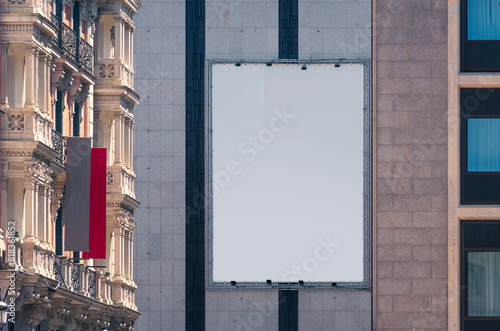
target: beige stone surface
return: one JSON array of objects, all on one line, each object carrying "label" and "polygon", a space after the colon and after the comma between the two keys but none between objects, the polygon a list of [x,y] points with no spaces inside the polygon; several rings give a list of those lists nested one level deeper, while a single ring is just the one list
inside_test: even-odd
[{"label": "beige stone surface", "polygon": [[374,45],[375,76],[374,90],[375,114],[375,153],[376,167],[374,212],[376,221],[374,228],[374,252],[376,259],[374,266],[374,330],[394,329],[403,330],[425,329],[430,330],[442,330],[447,328],[447,271],[448,251],[446,230],[447,226],[447,204],[448,184],[447,179],[448,141],[447,132],[448,128],[447,97],[448,92],[447,71],[448,48],[447,41],[447,0],[430,1],[374,1],[375,32]]}]

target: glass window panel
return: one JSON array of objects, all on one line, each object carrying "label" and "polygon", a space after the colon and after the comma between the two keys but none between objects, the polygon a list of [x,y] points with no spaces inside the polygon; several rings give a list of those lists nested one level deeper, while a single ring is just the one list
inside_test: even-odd
[{"label": "glass window panel", "polygon": [[467,154],[467,168],[469,172],[496,172],[500,171],[500,118],[474,118],[472,119],[468,119],[467,126],[467,144],[468,149]]},{"label": "glass window panel", "polygon": [[500,6],[498,0],[467,0],[467,26],[468,40],[500,40]]},{"label": "glass window panel", "polygon": [[500,316],[500,252],[467,252],[467,316],[472,317],[493,317]]}]

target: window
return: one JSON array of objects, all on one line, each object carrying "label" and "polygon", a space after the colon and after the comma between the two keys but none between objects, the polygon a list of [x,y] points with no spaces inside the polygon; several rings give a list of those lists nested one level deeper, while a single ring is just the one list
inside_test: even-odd
[{"label": "window", "polygon": [[65,24],[70,27],[71,27],[71,20],[72,18],[71,9],[68,5],[64,5],[64,24]]},{"label": "window", "polygon": [[500,330],[500,221],[462,221],[461,232],[462,230],[462,245],[461,310],[462,330]]},{"label": "window", "polygon": [[461,63],[462,71],[500,71],[500,59],[497,55],[500,51],[500,6],[498,0],[461,0]]},{"label": "window", "polygon": [[461,90],[461,187],[461,204],[500,204],[500,89],[492,89],[467,88]]},{"label": "window", "polygon": [[81,23],[81,38],[86,41],[88,41],[88,35],[87,22],[86,20],[82,18]]},{"label": "window", "polygon": [[369,95],[366,62],[354,63],[235,63],[215,63],[210,66],[209,141],[210,158],[207,182],[211,198],[208,205],[210,280],[214,286],[235,282],[264,283],[268,280],[282,283],[303,281],[330,286],[330,282],[369,286],[368,225],[370,221],[370,131]]}]

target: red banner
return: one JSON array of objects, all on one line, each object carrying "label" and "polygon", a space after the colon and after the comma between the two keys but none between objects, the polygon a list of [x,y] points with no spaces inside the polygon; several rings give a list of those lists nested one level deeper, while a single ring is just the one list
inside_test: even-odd
[{"label": "red banner", "polygon": [[91,169],[90,192],[90,197],[89,244],[89,252],[82,252],[82,258],[102,259],[106,259],[106,148],[92,148],[91,155]]}]

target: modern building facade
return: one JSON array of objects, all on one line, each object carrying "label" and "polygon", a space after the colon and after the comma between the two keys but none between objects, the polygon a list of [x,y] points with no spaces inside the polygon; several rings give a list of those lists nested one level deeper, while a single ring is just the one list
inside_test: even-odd
[{"label": "modern building facade", "polygon": [[[146,101],[139,106],[135,138],[138,199],[144,202],[135,213],[138,221],[135,260],[136,281],[143,290],[137,294],[137,305],[143,313],[137,323],[137,329],[196,330],[498,330],[500,321],[498,279],[500,237],[498,179],[498,118],[499,114],[498,3],[491,1],[456,0],[416,1],[205,1],[149,2],[137,17],[136,59],[140,59],[137,68],[137,88]],[[364,150],[370,157],[365,208],[365,256],[370,271],[364,287],[332,282],[310,284],[300,279],[287,282],[262,279],[256,282],[228,278],[222,283],[213,278],[214,244],[218,239],[214,234],[213,185],[211,137],[214,66],[221,63],[235,67],[262,64],[272,66],[299,65],[308,70],[316,63],[344,65],[365,60],[371,73],[366,87],[370,92],[367,107],[369,122],[363,126],[369,138]],[[248,228],[234,228],[234,237],[249,235],[262,239]],[[227,171],[239,172],[233,164]],[[235,255],[241,249],[235,245]]]},{"label": "modern building facade", "polygon": [[[1,109],[0,147],[1,151],[1,223],[2,235],[0,283],[2,300],[9,304],[10,322],[3,329],[18,330],[130,330],[139,315],[135,302],[136,287],[133,277],[134,212],[139,205],[134,193],[133,147],[134,108],[140,98],[134,90],[133,49],[134,16],[141,7],[140,1],[6,1],[1,1]],[[67,137],[92,137],[92,147],[106,147],[106,259],[86,259],[82,253],[65,251],[64,239],[70,225],[64,206],[71,194],[66,188],[67,171],[66,144]]]},{"label": "modern building facade", "polygon": [[[140,330],[293,330],[300,329],[323,330],[369,330],[371,326],[371,275],[369,266],[365,286],[354,287],[329,282],[300,285],[297,280],[284,284],[273,278],[268,286],[265,279],[247,279],[258,284],[245,284],[236,279],[228,279],[226,284],[215,282],[211,273],[211,257],[213,246],[210,230],[210,150],[207,146],[210,134],[209,102],[211,93],[210,79],[214,63],[225,63],[234,68],[268,63],[273,67],[299,64],[308,66],[324,61],[324,65],[362,61],[371,67],[371,1],[210,1],[153,1],[146,3],[135,19],[137,29],[135,34],[136,88],[143,100],[137,108],[134,141],[137,197],[142,203],[136,212],[135,279],[141,290],[137,292],[136,303],[141,313],[136,326]],[[245,229],[233,228],[233,236],[245,236]],[[370,91],[369,78],[365,90]]]}]

